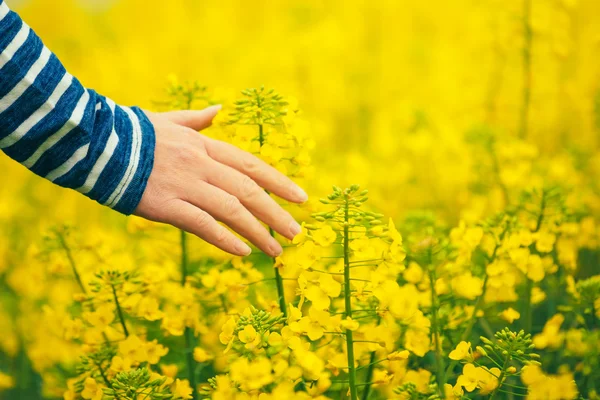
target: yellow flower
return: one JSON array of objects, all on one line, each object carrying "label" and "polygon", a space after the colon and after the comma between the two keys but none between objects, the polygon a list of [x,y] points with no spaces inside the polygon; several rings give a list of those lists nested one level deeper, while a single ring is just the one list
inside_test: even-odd
[{"label": "yellow flower", "polygon": [[301,268],[306,269],[310,268],[315,262],[319,260],[320,256],[320,248],[312,241],[306,241],[301,245],[299,246],[295,254],[295,261]]},{"label": "yellow flower", "polygon": [[148,356],[146,344],[136,335],[129,335],[126,339],[120,342],[118,347],[119,349],[119,354],[125,359],[130,359],[135,362],[143,362],[148,361]]},{"label": "yellow flower", "polygon": [[470,300],[474,300],[483,293],[483,281],[479,278],[472,275],[471,272],[466,272],[452,279],[451,284],[454,291],[458,296]]},{"label": "yellow flower", "polygon": [[450,352],[449,357],[450,359],[455,360],[459,360],[470,359],[472,358],[471,353],[471,343],[469,342],[461,341],[456,347],[455,349]]},{"label": "yellow flower", "polygon": [[163,316],[163,314],[159,307],[159,304],[157,299],[153,297],[143,297],[138,304],[138,310],[137,308],[138,315],[147,320],[152,321],[160,320]]},{"label": "yellow flower", "polygon": [[190,386],[189,381],[185,379],[184,380],[176,379],[174,383],[171,386],[171,392],[173,395],[173,399],[182,399],[186,400],[188,399],[192,399],[193,390]]},{"label": "yellow flower", "polygon": [[340,322],[341,327],[347,330],[354,331],[358,329],[359,327],[359,322],[349,317],[348,317]]},{"label": "yellow flower", "polygon": [[285,326],[281,329],[281,333],[275,332],[270,332],[268,340],[268,344],[273,347],[283,346],[284,345],[292,349],[298,348],[302,344],[300,338],[294,334],[294,332],[289,326]]},{"label": "yellow flower", "polygon": [[322,273],[319,278],[319,286],[329,297],[334,298],[339,296],[341,291],[341,284],[333,278],[332,274]]},{"label": "yellow flower", "polygon": [[161,327],[165,330],[171,335],[176,336],[182,336],[184,332],[185,328],[185,323],[183,317],[180,315],[174,314],[174,315],[170,314],[163,317]]},{"label": "yellow flower", "polygon": [[431,344],[429,333],[430,332],[418,329],[408,329],[405,334],[405,338],[404,347],[412,352],[417,356],[422,357],[430,350]]},{"label": "yellow flower", "polygon": [[536,249],[541,253],[548,253],[552,251],[554,244],[556,240],[556,236],[546,231],[542,230],[542,231],[537,232],[536,237],[537,235],[536,244]]},{"label": "yellow flower", "polygon": [[408,359],[408,358],[410,354],[407,350],[403,350],[401,351],[395,351],[391,353],[389,353],[387,357],[389,361],[394,361]]},{"label": "yellow flower", "polygon": [[161,373],[165,376],[171,378],[175,378],[178,372],[178,368],[176,364],[164,364],[160,366]]},{"label": "yellow flower", "polygon": [[259,346],[261,342],[261,337],[252,325],[247,325],[238,333],[238,337],[241,342],[244,343],[247,349],[253,349]]},{"label": "yellow flower", "polygon": [[312,233],[312,237],[315,243],[323,247],[327,247],[331,245],[335,241],[337,237],[336,233],[331,226],[326,225],[321,228],[313,231]]},{"label": "yellow flower", "polygon": [[307,230],[305,226],[305,222],[301,222],[301,231],[293,238],[292,243],[298,245],[304,243],[307,239],[308,235],[307,234]]},{"label": "yellow flower", "polygon": [[68,317],[63,320],[63,335],[66,340],[79,339],[82,331],[84,327],[82,320],[78,319],[79,318],[72,319]]},{"label": "yellow flower", "polygon": [[469,363],[463,367],[463,374],[458,377],[456,386],[464,388],[466,391],[471,392],[476,388],[480,388],[480,394],[483,395],[490,393],[498,387],[498,378],[501,372],[498,368],[487,369],[486,367],[475,367],[473,364]]},{"label": "yellow flower", "polygon": [[471,392],[477,387],[478,383],[478,376],[475,365],[468,363],[463,366],[463,373],[458,377],[456,385],[465,389],[466,391]]},{"label": "yellow flower", "polygon": [[120,372],[127,371],[131,368],[132,362],[132,360],[128,358],[124,358],[120,356],[114,356],[111,361],[110,369],[115,372]]},{"label": "yellow flower", "polygon": [[445,385],[444,383],[444,391],[445,397],[446,399],[455,400],[459,400],[463,399],[464,391],[461,387],[457,385],[453,386],[450,384],[446,383]]},{"label": "yellow flower", "polygon": [[551,348],[557,348],[561,346],[564,338],[564,334],[560,333],[560,328],[564,320],[564,316],[561,314],[556,314],[547,321],[541,333],[533,336],[533,343],[537,349]]},{"label": "yellow flower", "polygon": [[219,339],[223,344],[227,344],[233,340],[233,330],[234,332],[236,326],[235,319],[232,317],[226,321],[221,328],[221,332],[219,335]]},{"label": "yellow flower", "polygon": [[280,148],[267,143],[261,146],[260,153],[264,161],[272,165],[276,165],[283,157],[283,153]]},{"label": "yellow flower", "polygon": [[147,359],[148,363],[152,365],[157,364],[160,360],[160,358],[164,356],[168,353],[169,349],[163,346],[155,339],[151,342],[147,342],[145,348],[147,355]]},{"label": "yellow flower", "polygon": [[404,279],[410,283],[417,284],[421,282],[424,276],[423,269],[415,262],[410,262],[403,274]]},{"label": "yellow flower", "polygon": [[499,316],[506,321],[511,324],[516,320],[520,318],[520,313],[512,308],[510,307],[501,312],[500,314],[499,312]]},{"label": "yellow flower", "polygon": [[103,329],[113,322],[114,318],[115,318],[114,307],[112,304],[108,303],[100,306],[94,311],[88,312],[83,312],[83,318],[91,325],[96,328]]},{"label": "yellow flower", "polygon": [[245,358],[238,358],[230,365],[230,376],[232,380],[240,384],[242,390],[247,391],[257,390],[273,382],[274,378],[272,371],[273,367],[270,360],[264,357],[251,361]]},{"label": "yellow flower", "polygon": [[490,369],[486,367],[477,368],[479,380],[480,395],[485,395],[490,393],[495,390],[498,386],[498,378],[501,373],[500,369],[495,367]]},{"label": "yellow flower", "polygon": [[[290,325],[290,329],[294,332],[299,333],[306,333],[310,340],[315,341],[319,339],[323,336],[324,332],[324,328],[323,327],[316,318],[304,317]],[[313,309],[311,306],[311,310]]]},{"label": "yellow flower", "polygon": [[540,282],[544,278],[545,274],[545,269],[541,258],[537,255],[530,255],[527,261],[526,268],[526,273],[528,278],[535,282]]},{"label": "yellow flower", "polygon": [[97,383],[95,379],[89,377],[85,379],[83,391],[81,393],[81,398],[88,400],[101,400],[103,396],[103,387]]},{"label": "yellow flower", "polygon": [[398,232],[392,219],[393,218],[389,218],[388,221],[388,237],[390,237],[391,238],[393,242],[398,242],[401,246],[402,242],[402,237],[400,233]]},{"label": "yellow flower", "polygon": [[431,376],[431,372],[427,370],[423,369],[417,370],[409,370],[402,379],[402,383],[407,383],[409,382],[414,383],[418,392],[424,394],[429,394],[429,387]]},{"label": "yellow flower", "polygon": [[257,333],[255,329],[252,325],[246,325],[243,330],[238,333],[238,337],[241,342],[246,343],[252,342],[256,337]]},{"label": "yellow flower", "polygon": [[14,387],[15,383],[14,378],[1,372],[0,373],[0,391],[2,391]]},{"label": "yellow flower", "polygon": [[200,347],[195,347],[194,350],[193,354],[194,360],[200,363],[204,363],[205,362],[212,359],[213,357],[209,352],[204,349]]},{"label": "yellow flower", "polygon": [[[324,361],[318,356],[312,352],[302,348],[294,349],[294,353],[297,359],[299,366],[303,369],[304,375],[305,380],[314,380],[319,379],[325,367]],[[348,367],[347,360],[344,367]],[[343,354],[340,355],[344,356]]]},{"label": "yellow flower", "polygon": [[329,307],[330,303],[330,298],[318,285],[310,284],[307,288],[305,292],[304,292],[307,299],[311,301],[314,307],[320,309],[325,309]]}]

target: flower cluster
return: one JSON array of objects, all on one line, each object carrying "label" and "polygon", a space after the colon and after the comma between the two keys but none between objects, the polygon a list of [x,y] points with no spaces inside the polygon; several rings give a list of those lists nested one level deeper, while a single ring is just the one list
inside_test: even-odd
[{"label": "flower cluster", "polygon": [[[17,360],[40,377],[44,397],[71,400],[210,399],[222,400],[331,399],[427,399],[502,398],[557,399],[596,398],[600,376],[599,360],[600,280],[593,269],[599,242],[594,213],[573,195],[573,187],[548,180],[526,184],[501,166],[505,164],[526,172],[535,165],[535,154],[522,139],[502,139],[489,132],[474,132],[469,138],[469,146],[483,146],[487,153],[475,166],[485,172],[474,180],[471,196],[486,188],[500,194],[494,211],[472,208],[452,225],[430,211],[414,211],[393,219],[379,212],[378,199],[361,186],[337,187],[321,200],[291,210],[303,221],[301,234],[283,243],[284,253],[275,260],[256,253],[245,258],[225,256],[184,232],[130,217],[124,229],[74,226],[54,221],[21,252],[9,252],[0,247],[0,284],[3,290],[0,322],[8,333],[0,338],[0,360]],[[265,88],[243,90],[239,98],[228,101],[207,133],[251,151],[292,178],[307,177],[313,139],[295,101]],[[200,107],[217,102],[219,93],[196,83],[171,82],[163,108]],[[0,390],[18,394],[21,376],[1,364]]]}]

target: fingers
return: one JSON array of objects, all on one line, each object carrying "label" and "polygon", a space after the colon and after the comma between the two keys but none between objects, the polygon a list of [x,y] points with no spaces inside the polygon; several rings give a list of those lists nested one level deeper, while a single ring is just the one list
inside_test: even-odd
[{"label": "fingers", "polygon": [[210,157],[219,162],[235,169],[248,176],[262,187],[282,198],[295,203],[300,203],[305,202],[308,198],[307,194],[289,178],[266,163],[253,155],[238,148],[233,145],[217,140],[206,138],[205,145],[208,153]]},{"label": "fingers", "polygon": [[214,105],[201,110],[182,110],[166,112],[159,114],[175,124],[187,127],[197,131],[204,129],[210,126],[214,118],[221,108],[221,105]]},{"label": "fingers", "polygon": [[260,222],[243,206],[238,198],[229,194],[221,189],[205,182],[201,182],[196,185],[190,185],[185,196],[184,200],[189,202],[200,208],[218,220],[223,222],[258,247],[262,251],[271,256],[279,256],[282,252],[282,247],[270,234]]},{"label": "fingers", "polygon": [[271,227],[277,232],[291,240],[301,231],[301,227],[287,211],[286,211],[257,184],[251,178],[232,168],[216,161],[211,160],[208,164],[207,169],[209,172],[206,176],[207,182],[222,189],[228,193],[238,198],[244,207],[245,207],[256,217]]},{"label": "fingers", "polygon": [[251,253],[251,248],[224,227],[217,223],[217,221],[207,213],[187,202],[178,200],[172,207],[169,213],[169,218],[166,222],[183,230],[191,233],[219,248],[229,253],[240,256],[245,256]]}]

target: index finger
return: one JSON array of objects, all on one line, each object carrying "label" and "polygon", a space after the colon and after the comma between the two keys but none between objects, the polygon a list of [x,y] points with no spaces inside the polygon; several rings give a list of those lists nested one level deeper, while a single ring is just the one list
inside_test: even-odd
[{"label": "index finger", "polygon": [[213,159],[221,163],[231,167],[243,173],[251,178],[263,188],[284,199],[296,203],[304,203],[308,198],[306,192],[286,176],[257,157],[228,143],[213,139],[207,138],[205,144],[208,155]]}]

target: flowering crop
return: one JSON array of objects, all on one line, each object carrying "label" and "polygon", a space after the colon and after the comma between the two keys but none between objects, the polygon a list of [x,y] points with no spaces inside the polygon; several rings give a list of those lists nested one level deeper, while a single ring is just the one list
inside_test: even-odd
[{"label": "flowering crop", "polygon": [[[23,15],[74,70],[123,102],[144,100],[146,107],[165,110],[223,105],[212,126],[201,133],[233,144],[256,155],[308,189],[311,199],[300,207],[277,200],[302,223],[302,232],[290,242],[270,232],[285,247],[282,256],[272,259],[256,251],[248,257],[230,257],[182,231],[133,217],[124,219],[26,174],[1,158],[0,165],[7,174],[0,191],[0,398],[87,400],[200,399],[230,400],[343,399],[599,399],[600,377],[599,167],[600,95],[597,67],[590,61],[597,52],[598,3],[579,0],[461,1],[352,3],[326,9],[316,2],[295,1],[248,5],[224,0],[201,9],[193,3],[171,2],[149,7],[139,0],[123,0],[110,7],[58,2],[57,10],[87,22],[73,29],[103,45],[80,54],[72,33],[47,24],[46,15],[35,2],[23,8]],[[145,21],[166,21],[150,55],[143,52],[147,37],[156,37],[156,25]],[[269,85],[237,91],[222,88],[258,81]],[[210,57],[196,48],[199,36],[213,37],[221,31],[218,41],[201,44]],[[170,71],[205,81],[187,81],[171,75],[165,91],[162,78]],[[120,14],[135,13],[139,24],[118,24]],[[124,41],[113,43],[109,30]]]}]

